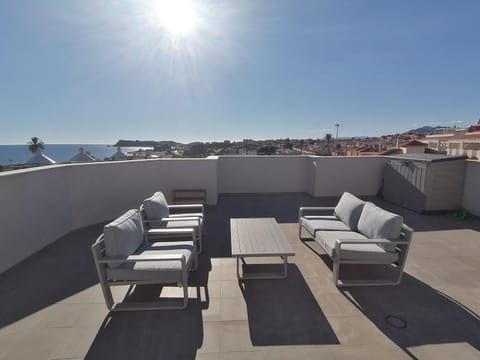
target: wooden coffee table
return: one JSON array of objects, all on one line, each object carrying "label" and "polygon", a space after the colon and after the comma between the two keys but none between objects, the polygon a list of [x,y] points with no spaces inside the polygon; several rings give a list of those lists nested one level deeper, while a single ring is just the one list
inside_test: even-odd
[{"label": "wooden coffee table", "polygon": [[[294,256],[295,254],[290,244],[274,218],[234,218],[230,220],[232,257],[237,257],[237,276],[240,280],[249,279],[281,279],[287,277],[287,269],[288,265],[287,256]],[[240,259],[245,262],[244,258],[251,257],[276,257],[278,256],[283,259],[283,271],[278,273],[250,273],[240,275]]]}]

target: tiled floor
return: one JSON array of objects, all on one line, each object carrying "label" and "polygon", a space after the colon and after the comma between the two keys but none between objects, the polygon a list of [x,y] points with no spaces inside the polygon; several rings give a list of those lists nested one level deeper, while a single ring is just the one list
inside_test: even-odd
[{"label": "tiled floor", "polygon": [[[207,216],[206,252],[201,257],[199,270],[190,277],[190,305],[183,311],[132,312],[108,314],[97,279],[89,247],[103,227],[99,225],[73,232],[0,276],[0,359],[321,359],[480,359],[480,223],[453,220],[443,215],[423,216],[377,201],[390,210],[402,213],[407,223],[417,230],[402,284],[396,287],[354,288],[341,291],[332,285],[330,263],[316,242],[300,242],[297,237],[296,211],[300,205],[326,205],[334,203],[334,199],[313,199],[307,195],[287,194],[283,195],[225,195],[220,197],[218,206],[209,210]],[[297,253],[290,261],[288,278],[284,280],[253,280],[240,284],[236,279],[235,261],[228,257],[230,251],[228,221],[230,217],[252,217],[274,216]],[[162,296],[173,295],[179,292],[174,288],[149,287],[136,289],[133,295],[146,298],[162,291]],[[406,328],[391,327],[386,320],[390,315],[406,320]],[[125,293],[126,288],[115,288],[115,296],[119,301]]]}]

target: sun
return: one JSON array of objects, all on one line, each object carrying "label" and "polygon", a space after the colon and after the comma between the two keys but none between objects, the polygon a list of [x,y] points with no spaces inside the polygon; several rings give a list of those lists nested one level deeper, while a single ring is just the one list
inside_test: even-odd
[{"label": "sun", "polygon": [[192,2],[188,0],[157,0],[153,2],[153,15],[157,23],[166,30],[173,36],[184,36],[193,32],[197,26],[198,18],[197,10]]}]

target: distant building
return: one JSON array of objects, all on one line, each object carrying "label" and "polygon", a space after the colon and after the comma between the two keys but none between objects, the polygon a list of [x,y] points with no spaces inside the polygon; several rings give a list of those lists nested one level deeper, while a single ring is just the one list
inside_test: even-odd
[{"label": "distant building", "polygon": [[70,162],[78,163],[82,163],[95,162],[96,160],[89,152],[85,153],[84,149],[81,146],[79,149],[79,153],[75,155],[71,160],[70,158]]},{"label": "distant building", "polygon": [[415,153],[425,153],[425,149],[427,148],[428,144],[414,139],[403,143],[399,145],[399,147],[404,154]]},{"label": "distant building", "polygon": [[255,149],[249,149],[248,151],[244,148],[239,148],[238,150],[238,154],[241,155],[257,155],[258,153],[259,152]]},{"label": "distant building", "polygon": [[52,159],[48,157],[44,154],[43,153],[42,149],[38,148],[37,147],[36,154],[25,163],[27,165],[49,165],[57,163]]},{"label": "distant building", "polygon": [[480,158],[480,124],[470,126],[466,129],[454,129],[450,133],[427,135],[425,139],[428,143],[429,148],[439,152],[442,152],[448,155],[465,155],[471,158]]},{"label": "distant building", "polygon": [[112,160],[118,161],[121,160],[127,160],[128,158],[128,156],[124,153],[121,151],[121,147],[117,147],[117,151],[116,153],[112,155]]}]

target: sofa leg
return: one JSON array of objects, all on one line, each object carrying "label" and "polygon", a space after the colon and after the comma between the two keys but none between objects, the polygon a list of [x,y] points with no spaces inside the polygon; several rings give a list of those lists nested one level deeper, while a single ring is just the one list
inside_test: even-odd
[{"label": "sofa leg", "polygon": [[340,260],[339,256],[335,256],[333,260],[332,278],[335,286],[339,286],[338,283],[340,268]]}]

